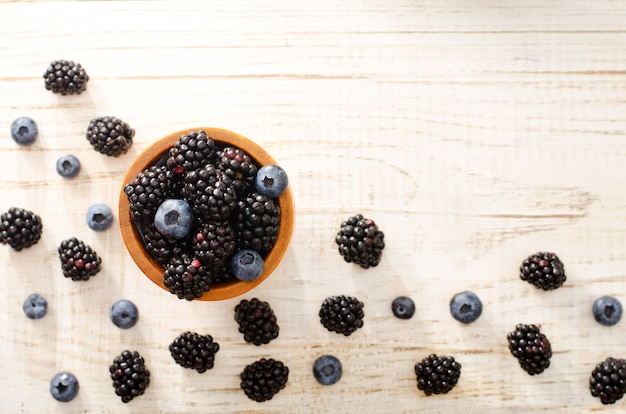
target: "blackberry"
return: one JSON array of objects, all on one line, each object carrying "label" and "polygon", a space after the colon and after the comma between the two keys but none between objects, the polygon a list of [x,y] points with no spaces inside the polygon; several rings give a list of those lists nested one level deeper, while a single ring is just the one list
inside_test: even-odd
[{"label": "blackberry", "polygon": [[176,295],[180,299],[184,299],[190,301],[200,297],[211,289],[211,274],[210,269],[205,266],[198,260],[186,254],[174,257],[165,269],[163,276],[165,286],[171,293]]},{"label": "blackberry", "polygon": [[91,247],[75,237],[62,241],[58,249],[59,256],[63,273],[66,278],[70,278],[74,281],[87,281],[91,277],[97,274],[101,269],[101,259],[95,251]]},{"label": "blackberry", "polygon": [[153,222],[145,222],[140,227],[140,231],[145,249],[157,262],[163,266],[167,265],[173,257],[178,256],[183,253],[191,253],[191,247],[190,243],[187,239],[175,240],[170,239],[162,235],[156,228]]},{"label": "blackberry", "polygon": [[86,138],[97,152],[110,156],[117,157],[127,152],[132,145],[135,132],[128,124],[115,117],[109,116],[93,118],[87,127]]},{"label": "blackberry", "polygon": [[76,63],[72,61],[62,60],[54,60],[47,68],[43,76],[45,80],[45,88],[55,93],[63,95],[79,94],[86,90],[87,84],[89,77],[80,63]]},{"label": "blackberry", "polygon": [[211,162],[215,153],[215,144],[212,138],[208,137],[204,131],[198,131],[182,135],[176,143],[168,152],[168,156],[166,160],[166,164],[168,168],[177,174],[181,174],[185,172],[190,172],[199,168]]},{"label": "blackberry", "polygon": [[241,197],[237,203],[236,211],[231,221],[237,236],[237,244],[240,249],[252,249],[262,254],[269,252],[274,245],[277,239],[280,226],[280,206],[272,199],[256,192],[244,197]]},{"label": "blackberry", "polygon": [[364,311],[363,310],[364,304],[355,297],[341,295],[335,296],[327,297],[322,304],[319,314],[321,323],[325,328],[331,331],[348,336],[363,326]]},{"label": "blackberry", "polygon": [[192,244],[192,249],[194,254],[204,265],[214,267],[223,266],[230,263],[229,259],[234,252],[236,245],[234,231],[229,223],[206,222],[199,226],[193,235]]},{"label": "blackberry", "polygon": [[131,217],[135,222],[152,221],[157,210],[161,203],[167,199],[172,195],[168,178],[168,169],[164,166],[151,166],[138,174],[132,182],[125,185],[124,190],[129,202]]},{"label": "blackberry", "polygon": [[520,278],[530,283],[539,289],[543,289],[544,291],[558,289],[566,280],[566,276],[564,270],[564,265],[555,253],[543,252],[539,252],[526,258],[520,267]]},{"label": "blackberry", "polygon": [[530,375],[540,374],[550,366],[550,359],[552,355],[550,342],[546,336],[542,334],[537,326],[532,324],[518,324],[515,330],[507,335],[509,349],[513,356],[517,358],[521,367]]},{"label": "blackberry", "polygon": [[617,400],[621,399],[626,392],[626,360],[609,357],[604,361],[598,364],[591,373],[589,384],[590,391],[592,396],[600,398],[602,405],[614,404]]},{"label": "blackberry", "polygon": [[272,399],[279,391],[285,387],[288,380],[289,369],[283,362],[270,358],[263,358],[245,367],[240,376],[241,381],[240,385],[245,394],[252,400],[259,402],[263,402]]},{"label": "blackberry", "polygon": [[143,395],[150,383],[150,371],[146,368],[144,358],[136,351],[125,350],[119,356],[115,357],[112,364],[109,368],[110,373],[110,377],[113,381],[113,385],[116,395],[120,396],[123,403],[128,403],[136,397]]},{"label": "blackberry", "polygon": [[216,155],[216,167],[232,180],[234,188],[238,194],[245,194],[253,187],[257,172],[257,167],[253,160],[241,149],[232,147],[227,147],[217,151]]},{"label": "blackberry", "polygon": [[195,216],[199,218],[221,222],[227,220],[236,207],[237,195],[231,179],[218,171],[213,165],[209,164],[201,168],[187,173],[184,179],[184,183],[182,191],[183,198],[190,202]]},{"label": "blackberry", "polygon": [[0,215],[0,244],[7,244],[17,251],[30,247],[38,242],[42,233],[43,227],[41,218],[36,214],[31,211],[17,207],[13,207]]},{"label": "blackberry", "polygon": [[454,357],[448,356],[440,356],[432,354],[415,364],[415,371],[417,378],[417,385],[418,389],[423,391],[428,396],[435,394],[445,394],[452,390],[458,382],[461,372],[461,364],[455,361]]},{"label": "blackberry", "polygon": [[233,272],[232,271],[231,266],[227,265],[225,266],[211,267],[211,285],[213,286],[217,285],[224,284],[237,280]]},{"label": "blackberry", "polygon": [[384,233],[380,231],[374,221],[358,214],[341,223],[341,228],[337,235],[335,240],[339,248],[339,252],[346,262],[352,262],[365,269],[378,265],[384,246]]},{"label": "blackberry", "polygon": [[278,337],[279,329],[276,316],[268,303],[253,297],[250,301],[243,299],[235,308],[235,319],[239,326],[239,332],[244,334],[244,340],[258,346],[265,344]]},{"label": "blackberry", "polygon": [[199,373],[203,373],[208,369],[212,369],[214,365],[214,358],[219,349],[219,344],[213,341],[212,335],[203,335],[193,332],[185,332],[177,337],[169,346],[170,353],[175,362],[185,368],[195,369]]}]

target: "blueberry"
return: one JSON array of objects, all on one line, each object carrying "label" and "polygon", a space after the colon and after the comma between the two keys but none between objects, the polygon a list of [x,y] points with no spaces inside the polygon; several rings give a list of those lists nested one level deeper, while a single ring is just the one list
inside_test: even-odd
[{"label": "blueberry", "polygon": [[250,282],[258,279],[262,274],[264,270],[264,261],[260,254],[256,251],[251,249],[244,249],[239,251],[233,256],[231,264],[234,275],[239,279],[246,282]]},{"label": "blueberry", "polygon": [[616,324],[621,320],[623,309],[619,300],[611,296],[602,296],[595,300],[592,307],[592,312],[596,321],[601,324],[607,326],[612,326]]},{"label": "blueberry", "polygon": [[187,202],[177,199],[168,199],[161,203],[155,215],[154,220],[155,226],[160,233],[165,236],[172,239],[180,239],[188,235],[193,224],[193,217],[191,208]]},{"label": "blueberry", "polygon": [[124,299],[116,301],[111,307],[110,312],[110,317],[113,323],[118,327],[122,329],[128,329],[132,327],[137,323],[139,315],[138,314],[138,310],[134,303]]},{"label": "blueberry", "polygon": [[47,311],[47,303],[46,299],[37,293],[33,293],[27,297],[22,306],[24,312],[28,318],[33,319],[38,319],[42,318],[46,315]]},{"label": "blueberry", "polygon": [[325,385],[332,385],[338,382],[342,376],[342,366],[341,361],[334,356],[330,355],[323,355],[316,359],[313,366],[313,374],[318,383]]},{"label": "blueberry", "polygon": [[36,140],[38,135],[38,129],[36,124],[32,118],[26,117],[19,117],[14,120],[11,125],[11,135],[13,139],[18,145],[25,146],[29,146],[33,144]]},{"label": "blueberry", "polygon": [[268,197],[273,198],[277,197],[285,191],[288,185],[288,178],[286,173],[282,167],[274,164],[270,164],[259,169],[257,173],[255,184],[257,192]]},{"label": "blueberry", "polygon": [[97,231],[103,231],[107,229],[111,226],[113,220],[113,216],[110,207],[104,204],[95,204],[90,206],[87,212],[86,219],[88,225],[92,230]]},{"label": "blueberry", "polygon": [[68,372],[59,372],[53,376],[50,382],[50,392],[53,398],[62,402],[68,402],[74,399],[78,393],[79,385],[77,378],[72,374]]},{"label": "blueberry", "polygon": [[470,291],[464,291],[454,295],[450,302],[450,311],[454,319],[460,322],[467,324],[471,323],[478,319],[482,312],[482,303],[476,294]]},{"label": "blueberry", "polygon": [[57,173],[63,177],[68,178],[73,178],[79,174],[80,170],[80,161],[73,155],[66,155],[61,157],[57,160],[56,167]]},{"label": "blueberry", "polygon": [[400,319],[410,319],[414,315],[415,311],[415,305],[414,301],[410,298],[406,296],[399,296],[392,301],[391,308],[394,315],[395,316]]}]

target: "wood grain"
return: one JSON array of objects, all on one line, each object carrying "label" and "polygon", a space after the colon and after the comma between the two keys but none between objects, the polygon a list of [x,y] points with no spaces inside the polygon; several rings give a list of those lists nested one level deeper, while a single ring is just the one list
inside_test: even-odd
[{"label": "wood grain", "polygon": [[[168,2],[0,2],[0,125],[0,148],[4,173],[0,185],[0,211],[15,205],[37,211],[45,222],[42,242],[22,253],[0,248],[0,306],[3,412],[199,413],[358,412],[621,412],[626,402],[605,408],[588,391],[588,377],[595,364],[609,356],[626,357],[624,322],[608,329],[595,323],[589,311],[594,298],[608,293],[626,301],[626,209],[623,136],[626,119],[626,2],[605,0],[531,1],[425,0],[209,1]],[[99,201],[115,208],[125,172],[141,151],[167,133],[197,125],[211,125],[240,133],[264,147],[289,173],[296,214],[292,243],[274,275],[252,292],[272,305],[279,319],[280,337],[261,348],[244,343],[232,317],[237,300],[186,303],[164,292],[143,276],[126,251],[118,227],[96,234],[85,225],[86,209]],[[373,218],[385,233],[386,246],[380,266],[366,271],[345,263],[337,253],[333,238],[342,220],[358,212]],[[551,368],[537,378],[526,375],[507,351],[505,336],[519,322],[539,323],[552,342],[554,354]],[[289,384],[271,401],[261,405],[248,400],[239,388],[238,375],[245,365],[264,355],[282,359],[290,368]],[[126,348],[140,350],[153,374],[147,394],[126,406],[114,395],[107,371],[113,357]],[[460,384],[447,396],[426,397],[417,390],[413,364],[431,352],[454,355],[463,366]],[[213,371],[199,375],[174,365],[166,346],[185,329],[213,335],[221,347]],[[110,159],[92,150],[83,136],[91,118],[106,115],[121,117],[138,131],[130,153]],[[325,296],[350,293],[365,302],[365,327],[347,339],[325,331],[316,315]],[[59,242],[73,235],[86,241],[103,257],[103,272],[85,284],[63,279],[56,254]],[[537,250],[556,251],[565,264],[568,280],[558,291],[540,292],[517,278],[520,261]],[[80,61],[91,77],[86,94],[58,97],[44,89],[42,75],[51,60],[62,58]],[[447,304],[454,292],[473,289],[483,300],[484,313],[476,323],[463,327],[450,317]],[[333,387],[318,386],[311,373],[312,362],[323,353],[335,354],[344,362],[344,378]],[[80,396],[69,404],[56,403],[48,393],[49,379],[59,370],[73,371],[81,382]],[[120,297],[134,301],[142,312],[138,326],[124,332],[109,321],[108,307]],[[31,148],[17,147],[8,135],[11,120],[24,114],[37,120],[41,136]],[[38,321],[27,320],[20,309],[24,298],[35,290],[49,299],[49,315]],[[55,173],[56,158],[70,152],[80,158],[84,168],[75,180],[65,180]],[[417,302],[416,316],[406,322],[393,318],[389,305],[396,295],[411,295]]]}]

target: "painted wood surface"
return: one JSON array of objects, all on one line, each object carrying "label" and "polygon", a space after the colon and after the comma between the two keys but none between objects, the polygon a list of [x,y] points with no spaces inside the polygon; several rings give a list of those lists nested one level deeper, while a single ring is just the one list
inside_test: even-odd
[{"label": "painted wood surface", "polygon": [[[19,253],[0,245],[0,345],[3,412],[122,413],[299,412],[427,412],[621,412],[626,402],[605,407],[587,391],[592,367],[609,356],[626,357],[625,322],[607,329],[592,320],[592,300],[607,293],[626,301],[626,220],[624,127],[626,120],[626,1],[439,1],[395,0],[228,2],[210,0],[198,2],[0,2],[0,165],[0,211],[16,205],[38,212],[44,221],[44,236],[39,244]],[[124,248],[118,226],[97,234],[85,225],[85,212],[92,203],[105,202],[115,210],[124,174],[136,156],[153,142],[171,132],[197,125],[209,125],[236,131],[263,146],[289,173],[296,209],[295,229],[288,251],[274,274],[249,295],[221,302],[184,302],[158,288],[139,271]],[[342,262],[333,240],[341,221],[357,212],[374,219],[385,234],[386,246],[380,266],[366,270]],[[535,378],[522,371],[507,349],[506,335],[518,322],[539,323],[553,344],[552,366]],[[266,356],[282,359],[290,368],[289,383],[273,400],[260,405],[245,398],[237,377],[245,365]],[[278,316],[280,337],[259,348],[243,342],[232,316],[238,300],[254,296],[269,301]],[[114,394],[107,367],[122,349],[139,350],[153,374],[148,392],[125,407]],[[90,119],[107,114],[120,117],[136,129],[135,143],[128,154],[113,159],[94,152],[83,135]],[[185,329],[213,335],[221,346],[214,369],[201,375],[174,364],[167,345]],[[463,366],[460,382],[449,395],[427,397],[417,390],[413,364],[430,353],[453,355]],[[365,327],[348,338],[325,331],[316,315],[325,296],[336,294],[352,294],[365,302]],[[74,236],[83,239],[103,257],[103,272],[85,284],[63,279],[56,251],[61,240]],[[542,249],[556,252],[566,265],[567,283],[557,291],[543,292],[519,280],[518,267],[526,256]],[[52,59],[80,61],[91,78],[86,92],[78,96],[57,96],[44,89],[42,74]],[[483,316],[473,325],[460,325],[449,316],[448,301],[455,292],[471,289],[484,303]],[[333,353],[344,363],[344,378],[332,388],[316,384],[310,369],[316,356]],[[77,374],[81,385],[79,397],[67,405],[53,400],[48,391],[50,377],[63,369]],[[130,330],[120,330],[109,321],[108,308],[120,297],[134,301],[140,309],[140,323]],[[41,133],[33,147],[20,148],[10,139],[9,124],[20,115],[36,119]],[[38,321],[27,320],[21,310],[23,300],[34,291],[49,299],[49,315]],[[397,295],[410,295],[418,303],[415,317],[407,322],[393,318],[389,304]],[[57,158],[71,152],[84,166],[78,178],[66,181],[54,172]]]}]

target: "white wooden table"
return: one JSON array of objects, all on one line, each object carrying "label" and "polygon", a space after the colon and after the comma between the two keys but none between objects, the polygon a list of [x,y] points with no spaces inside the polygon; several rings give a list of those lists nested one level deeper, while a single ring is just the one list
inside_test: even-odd
[{"label": "white wooden table", "polygon": [[[594,298],[608,293],[626,301],[626,186],[624,132],[626,121],[626,1],[434,1],[400,0],[211,2],[1,2],[0,7],[0,142],[3,176],[0,182],[0,211],[17,205],[38,212],[44,221],[44,234],[39,244],[19,253],[0,245],[0,336],[2,413],[119,413],[306,412],[341,413],[621,412],[626,400],[606,408],[587,391],[592,367],[609,356],[626,357],[626,321],[608,329],[594,322],[590,310]],[[288,252],[276,272],[253,293],[271,304],[279,319],[280,337],[261,348],[243,342],[232,317],[239,298],[220,302],[182,302],[144,278],[124,248],[118,227],[96,234],[85,225],[86,209],[98,201],[116,207],[124,173],[136,155],[161,136],[199,124],[233,130],[258,142],[288,171],[296,205],[296,227]],[[358,212],[373,218],[385,233],[386,246],[380,266],[366,271],[342,262],[333,239],[342,220]],[[506,335],[519,322],[540,324],[553,345],[552,366],[536,378],[523,372],[507,349]],[[265,356],[281,359],[291,368],[288,385],[271,401],[261,404],[248,400],[240,389],[238,375],[246,364]],[[141,351],[153,375],[147,394],[124,406],[114,394],[107,370],[114,356],[126,348]],[[432,352],[455,356],[463,367],[459,385],[448,395],[427,397],[417,390],[413,364]],[[185,329],[210,334],[221,344],[214,369],[202,375],[175,365],[166,347]],[[83,135],[90,119],[107,114],[120,117],[137,129],[130,153],[115,159],[94,152]],[[366,303],[364,328],[348,338],[325,331],[316,315],[325,296],[350,293]],[[103,256],[103,271],[87,283],[75,283],[62,277],[56,251],[60,241],[75,235]],[[556,251],[565,264],[568,281],[557,291],[543,292],[519,280],[518,269],[525,256],[540,250]],[[54,58],[80,61],[91,77],[85,94],[59,97],[44,89],[42,73]],[[483,299],[483,316],[468,327],[453,320],[447,309],[451,295],[469,288]],[[344,378],[331,388],[318,385],[310,372],[314,359],[325,353],[335,354],[344,364]],[[50,377],[60,370],[72,371],[80,380],[79,397],[67,404],[54,401],[48,391]],[[134,301],[140,309],[140,323],[130,330],[120,330],[109,321],[108,308],[120,297]],[[36,119],[41,135],[31,148],[18,147],[10,138],[9,124],[20,115]],[[21,303],[33,291],[48,298],[49,314],[33,322],[22,314]],[[75,180],[65,180],[55,173],[56,158],[69,152],[80,158],[84,168]],[[404,322],[391,316],[390,303],[397,295],[410,295],[418,303],[415,318]]]}]

